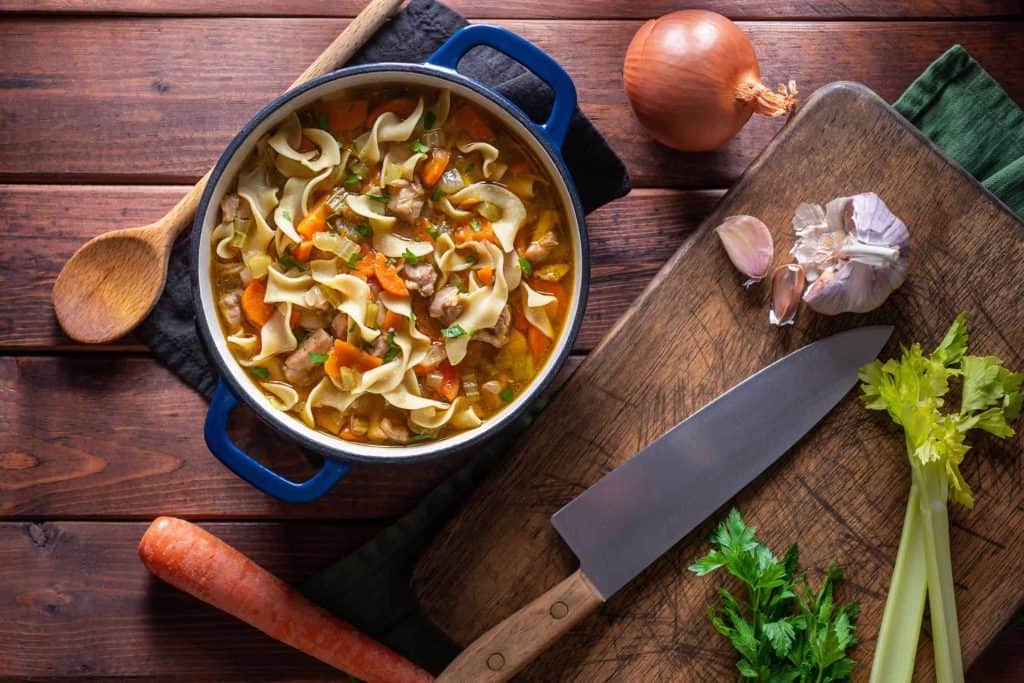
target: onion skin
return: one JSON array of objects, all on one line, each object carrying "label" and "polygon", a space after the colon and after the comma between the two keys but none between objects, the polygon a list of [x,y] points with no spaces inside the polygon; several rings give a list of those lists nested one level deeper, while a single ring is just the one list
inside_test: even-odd
[{"label": "onion skin", "polygon": [[792,95],[775,93],[762,84],[755,52],[749,40],[736,24],[719,14],[704,10],[681,10],[645,23],[635,35],[627,50],[623,73],[625,88],[633,110],[643,127],[661,144],[683,151],[707,151],[721,146],[736,134],[755,111],[773,116],[788,112],[793,105]]}]

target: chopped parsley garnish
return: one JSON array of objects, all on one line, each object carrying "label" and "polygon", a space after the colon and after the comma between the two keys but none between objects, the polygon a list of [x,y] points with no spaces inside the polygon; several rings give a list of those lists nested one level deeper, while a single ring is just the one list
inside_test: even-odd
[{"label": "chopped parsley garnish", "polygon": [[514,398],[514,392],[512,388],[506,386],[500,391],[499,396],[500,399],[505,402],[511,402]]},{"label": "chopped parsley garnish", "polygon": [[465,284],[461,282],[455,282],[454,285],[459,292],[462,293],[466,293],[467,289]]},{"label": "chopped parsley garnish", "polygon": [[328,122],[328,117],[326,113],[320,113],[318,117],[318,127],[327,131],[329,127]]},{"label": "chopped parsley garnish", "polygon": [[443,337],[450,339],[458,338],[467,334],[465,330],[460,325],[456,324],[441,330]]},{"label": "chopped parsley garnish", "polygon": [[472,231],[476,233],[480,232],[482,229],[477,219],[472,219],[469,224]]},{"label": "chopped parsley garnish", "polygon": [[368,194],[364,195],[374,201],[382,203],[387,203],[390,199],[389,195],[383,194]]},{"label": "chopped parsley garnish", "polygon": [[290,222],[293,220],[292,215],[289,210],[282,210],[282,215],[286,220]]},{"label": "chopped parsley garnish", "polygon": [[411,311],[410,312],[410,318],[413,323],[417,322],[417,317],[415,313]]},{"label": "chopped parsley garnish", "polygon": [[533,266],[531,262],[524,257],[519,257],[518,261],[522,272],[524,276],[529,277],[532,273]]},{"label": "chopped parsley garnish", "polygon": [[318,353],[310,352],[308,355],[310,362],[314,365],[319,365],[324,363],[328,358],[329,354]]},{"label": "chopped parsley garnish", "polygon": [[268,379],[270,375],[268,368],[256,366],[251,368],[251,373],[262,379]]},{"label": "chopped parsley garnish", "polygon": [[368,237],[372,236],[373,232],[372,227],[368,224],[360,224],[353,227],[352,230],[359,236],[364,237]]},{"label": "chopped parsley garnish", "polygon": [[354,333],[358,328],[355,322],[351,322],[349,326],[348,331],[350,333]]},{"label": "chopped parsley garnish", "polygon": [[439,187],[434,189],[431,195],[431,200],[435,202],[439,201],[439,200],[445,196],[445,194]]},{"label": "chopped parsley garnish", "polygon": [[392,266],[396,266],[398,262],[398,258],[390,257],[386,259],[386,261],[387,265]]},{"label": "chopped parsley garnish", "polygon": [[430,439],[432,435],[425,433],[418,433],[411,436],[408,443],[413,443],[422,442]]},{"label": "chopped parsley garnish", "polygon": [[436,123],[436,115],[432,112],[427,112],[424,117],[424,125],[425,129],[433,129]]},{"label": "chopped parsley garnish", "polygon": [[386,338],[387,344],[387,349],[382,357],[382,361],[387,362],[391,361],[401,353],[401,348],[394,343],[394,331],[389,331]]},{"label": "chopped parsley garnish", "polygon": [[478,260],[475,254],[468,254],[463,257],[465,262],[469,264],[475,264]]},{"label": "chopped parsley garnish", "polygon": [[357,173],[353,173],[345,178],[344,183],[346,185],[350,185],[359,183],[363,180],[363,176]]},{"label": "chopped parsley garnish", "polygon": [[414,266],[419,264],[419,257],[412,253],[409,249],[405,249],[402,255],[402,257],[405,261],[407,263]]},{"label": "chopped parsley garnish", "polygon": [[426,228],[426,232],[433,238],[435,239],[439,237],[440,233],[439,229],[435,225],[431,225]]},{"label": "chopped parsley garnish", "polygon": [[425,154],[430,152],[430,147],[421,142],[417,140],[410,143],[409,148],[411,152],[416,153],[421,153]]},{"label": "chopped parsley garnish", "polygon": [[351,255],[346,262],[348,267],[352,269],[358,269],[358,264],[362,259],[363,255],[358,252]]},{"label": "chopped parsley garnish", "polygon": [[295,268],[301,270],[306,270],[306,266],[303,264],[297,261],[291,256],[290,252],[286,252],[279,257],[278,262],[287,269]]}]

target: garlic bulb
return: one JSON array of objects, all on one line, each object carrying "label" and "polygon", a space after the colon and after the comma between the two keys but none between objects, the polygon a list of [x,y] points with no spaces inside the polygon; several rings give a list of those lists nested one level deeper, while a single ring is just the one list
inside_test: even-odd
[{"label": "garlic bulb", "polygon": [[817,205],[805,204],[799,206],[792,222],[797,238],[791,253],[803,269],[810,285],[802,297],[813,310],[829,315],[847,312],[863,313],[875,309],[904,282],[908,269],[909,233],[904,223],[890,211],[875,193],[864,193],[853,196],[834,199],[823,208]]},{"label": "garlic bulb", "polygon": [[729,216],[715,231],[719,237],[733,265],[749,279],[743,285],[748,286],[763,279],[767,274],[772,261],[774,250],[773,239],[766,225],[756,217],[745,215]]},{"label": "garlic bulb", "polygon": [[786,264],[777,268],[772,275],[772,305],[769,315],[769,322],[777,326],[792,325],[798,311],[806,280],[803,268],[796,264]]}]

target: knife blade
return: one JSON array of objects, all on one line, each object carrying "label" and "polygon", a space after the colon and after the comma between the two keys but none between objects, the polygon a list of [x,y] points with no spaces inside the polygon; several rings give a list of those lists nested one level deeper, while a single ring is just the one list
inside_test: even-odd
[{"label": "knife blade", "polygon": [[804,346],[755,373],[676,425],[556,512],[551,523],[580,560],[580,570],[481,636],[451,663],[437,681],[505,681],[669,549],[771,465],[816,425],[856,385],[858,368],[875,358],[891,336],[892,326],[870,326],[846,331]]}]

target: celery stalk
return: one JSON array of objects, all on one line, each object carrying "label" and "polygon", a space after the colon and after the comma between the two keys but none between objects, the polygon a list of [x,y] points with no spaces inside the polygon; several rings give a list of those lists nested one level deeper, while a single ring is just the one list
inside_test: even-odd
[{"label": "celery stalk", "polygon": [[927,582],[936,676],[937,683],[963,683],[964,675],[958,629],[949,541],[948,500],[948,479],[943,465],[936,463],[914,466],[914,473],[921,486],[920,505],[927,570]]},{"label": "celery stalk", "polygon": [[912,680],[919,634],[922,624],[926,593],[926,566],[924,541],[920,522],[919,491],[917,485],[913,484],[910,489],[899,547],[880,628],[870,676],[870,683],[908,683]]}]

